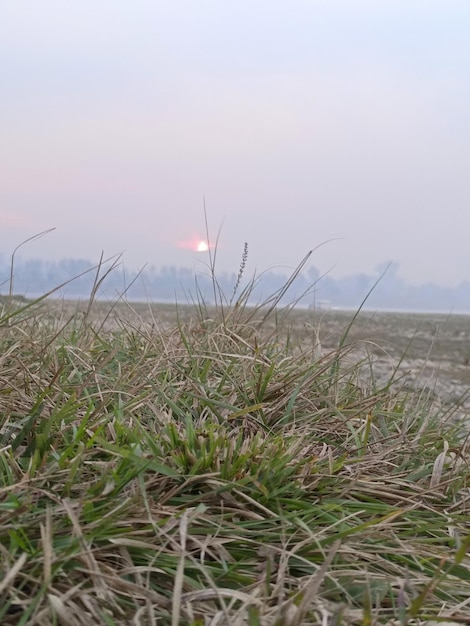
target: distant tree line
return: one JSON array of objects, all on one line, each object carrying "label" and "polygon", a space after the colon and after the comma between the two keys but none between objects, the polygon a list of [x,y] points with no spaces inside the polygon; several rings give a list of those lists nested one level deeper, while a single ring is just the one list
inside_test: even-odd
[{"label": "distant tree line", "polygon": [[[91,261],[84,259],[64,259],[57,261],[17,258],[14,265],[12,293],[35,298],[67,282],[59,293],[65,298],[88,298],[97,280],[106,275],[98,290],[98,297],[112,299],[123,293],[128,300],[178,301],[182,303],[203,298],[208,304],[214,300],[213,282],[209,270],[195,272],[192,268],[174,266],[146,267],[142,272],[125,270],[119,263],[112,269],[112,261],[100,266],[99,274]],[[327,306],[356,309],[371,290],[367,300],[367,308],[390,310],[425,311],[455,311],[470,312],[470,282],[466,281],[455,287],[443,287],[430,283],[414,286],[407,284],[398,274],[398,266],[394,264],[380,264],[372,274],[357,274],[337,279],[327,275],[321,276],[317,268],[312,266],[298,275],[281,300],[284,305],[298,300],[302,306],[323,307]],[[243,276],[234,299],[250,284],[250,304],[262,302],[283,288],[289,279],[287,274],[271,271],[267,271],[253,279],[248,275]],[[237,283],[237,274],[222,272],[216,274],[218,290],[230,301]],[[10,287],[10,265],[0,258],[0,294],[8,294]]]}]

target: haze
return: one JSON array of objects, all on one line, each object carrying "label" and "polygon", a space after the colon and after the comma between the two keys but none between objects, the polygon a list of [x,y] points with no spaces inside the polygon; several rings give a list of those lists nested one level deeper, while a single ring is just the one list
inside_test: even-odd
[{"label": "haze", "polygon": [[398,262],[400,276],[412,283],[428,282],[451,286],[470,279],[468,236],[470,225],[470,36],[470,5],[469,1],[395,0],[354,1],[192,0],[82,0],[75,2],[26,0],[2,3],[0,14],[0,246],[5,259],[23,239],[54,226],[55,232],[20,249],[22,256],[46,258],[84,257],[96,260],[103,249],[108,256],[123,251],[126,266],[196,265],[207,260],[207,251],[195,252],[187,243],[204,239],[204,196],[212,242],[221,228],[218,250],[219,269],[237,272],[245,241],[249,244],[248,270],[295,266],[307,251],[318,246],[311,263],[335,277],[369,271],[386,260]]}]

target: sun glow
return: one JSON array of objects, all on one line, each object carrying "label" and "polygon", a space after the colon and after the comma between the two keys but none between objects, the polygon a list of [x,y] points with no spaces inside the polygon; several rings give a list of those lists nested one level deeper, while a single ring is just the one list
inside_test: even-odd
[{"label": "sun glow", "polygon": [[195,237],[188,240],[180,241],[177,243],[177,247],[193,251],[194,252],[206,252],[211,248],[207,240],[197,237]]}]

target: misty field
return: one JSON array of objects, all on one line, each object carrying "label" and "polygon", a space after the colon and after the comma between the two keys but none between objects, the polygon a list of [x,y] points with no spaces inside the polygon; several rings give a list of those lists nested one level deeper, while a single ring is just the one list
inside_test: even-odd
[{"label": "misty field", "polygon": [[[361,311],[358,315],[353,311],[300,309],[292,309],[283,323],[278,326],[275,314],[263,323],[261,334],[266,336],[273,332],[280,332],[283,341],[288,341],[292,350],[306,349],[326,353],[336,350],[346,329],[354,318],[348,333],[348,360],[360,366],[365,379],[369,379],[371,373],[382,385],[393,377],[397,384],[412,389],[423,389],[445,403],[459,406],[462,417],[470,406],[470,315]],[[194,306],[139,302],[110,304],[105,302],[95,302],[89,315],[107,331],[121,327],[122,323],[139,327],[144,326],[167,330],[176,327],[179,321],[187,323],[195,318]],[[88,308],[88,302],[62,301],[54,306],[63,315],[85,314]],[[212,310],[208,307],[209,316]]]},{"label": "misty field", "polygon": [[411,625],[470,622],[470,504],[466,393],[470,378],[470,318],[459,316],[404,315],[361,312],[352,323],[353,312],[268,310],[240,305],[211,307],[89,302],[12,302],[4,300],[0,315],[1,361],[0,416],[0,623],[8,625],[173,625]]}]

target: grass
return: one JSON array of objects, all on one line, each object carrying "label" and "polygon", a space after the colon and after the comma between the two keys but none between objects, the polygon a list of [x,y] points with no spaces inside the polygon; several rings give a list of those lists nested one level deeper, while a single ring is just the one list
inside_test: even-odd
[{"label": "grass", "polygon": [[196,625],[217,624],[257,626],[425,624],[433,620],[470,624],[470,507],[468,439],[449,412],[423,394],[413,394],[387,385],[368,384],[359,377],[360,364],[350,364],[346,337],[338,349],[320,355],[317,345],[298,344],[288,332],[289,316],[280,316],[276,306],[248,308],[244,291],[242,299],[210,309],[199,301],[189,318],[180,317],[171,328],[162,328],[156,320],[138,325],[122,319],[112,331],[91,318],[92,301],[85,315],[65,319],[45,303],[4,302],[0,320],[0,621],[1,625]]}]

